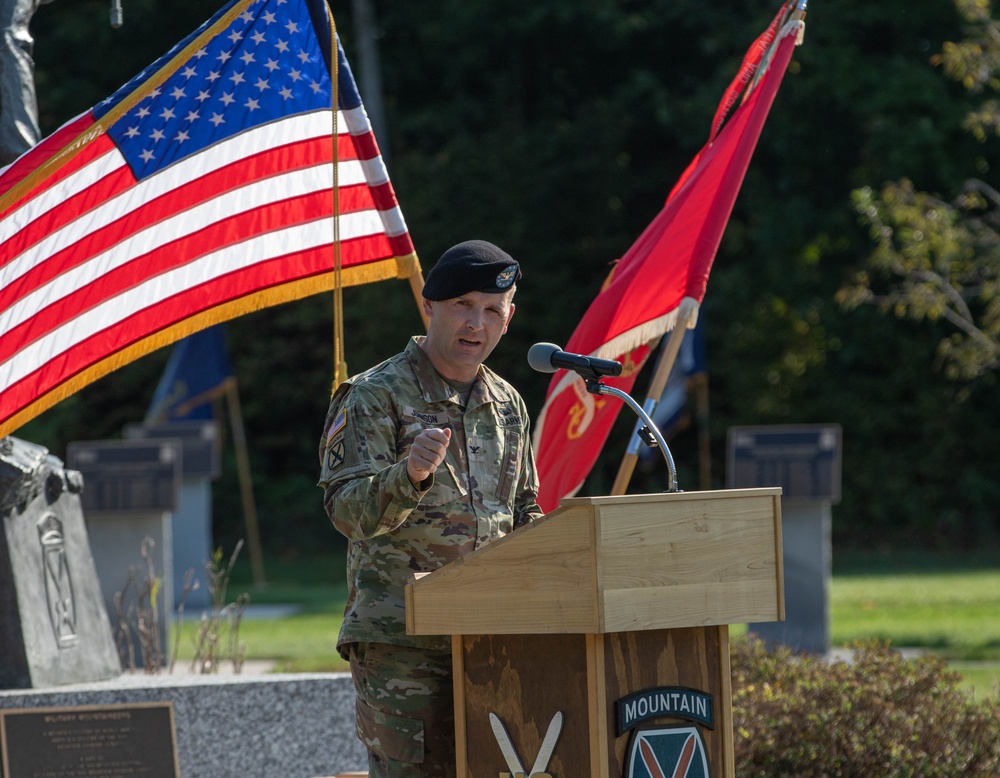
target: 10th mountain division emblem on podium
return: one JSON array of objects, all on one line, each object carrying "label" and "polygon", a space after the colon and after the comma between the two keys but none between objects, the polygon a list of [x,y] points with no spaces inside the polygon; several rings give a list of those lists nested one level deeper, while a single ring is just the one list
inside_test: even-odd
[{"label": "10th mountain division emblem on podium", "polygon": [[628,749],[624,778],[710,778],[707,755],[704,743],[696,726],[678,726],[648,728],[635,731]]}]

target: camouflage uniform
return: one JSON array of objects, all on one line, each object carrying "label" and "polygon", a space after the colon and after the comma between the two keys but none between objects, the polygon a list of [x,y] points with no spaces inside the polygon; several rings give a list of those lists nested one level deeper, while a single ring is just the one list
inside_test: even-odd
[{"label": "camouflage uniform", "polygon": [[[425,739],[421,717],[437,703],[441,710],[425,716],[435,720],[452,712],[449,636],[409,636],[405,629],[404,588],[412,573],[432,571],[542,515],[536,500],[538,486],[524,402],[509,384],[482,365],[464,410],[458,394],[436,371],[414,337],[402,353],[342,384],[332,398],[320,447],[325,508],[337,530],[349,539],[347,568],[349,593],[337,649],[351,660],[358,692],[358,733],[372,754],[371,773],[398,776],[454,775],[453,731],[450,724],[444,727],[450,750],[447,756]],[[406,473],[406,456],[415,437],[426,427],[451,428],[452,434],[445,460],[435,474],[415,488]],[[379,643],[395,647],[378,653],[377,670],[364,657]],[[376,772],[377,761],[417,763],[406,769],[396,763],[385,772]],[[394,656],[405,669],[392,668]]]}]

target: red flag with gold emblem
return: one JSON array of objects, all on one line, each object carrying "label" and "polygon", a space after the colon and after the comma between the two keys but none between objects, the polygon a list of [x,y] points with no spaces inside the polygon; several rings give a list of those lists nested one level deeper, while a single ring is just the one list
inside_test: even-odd
[{"label": "red flag with gold emblem", "polygon": [[[630,394],[638,373],[658,339],[673,327],[682,301],[686,298],[702,303],[711,267],[759,135],[797,42],[801,42],[805,2],[785,3],[769,27],[751,46],[738,73],[724,96],[714,119],[710,139],[687,168],[669,195],[664,207],[614,268],[565,347],[569,352],[622,361],[623,376],[604,380],[608,384]],[[534,445],[541,486],[538,502],[545,512],[556,508],[562,498],[578,492],[602,449],[622,403],[617,398],[588,394],[582,378],[562,369],[554,375],[536,425]],[[742,103],[729,113],[742,92]]]}]

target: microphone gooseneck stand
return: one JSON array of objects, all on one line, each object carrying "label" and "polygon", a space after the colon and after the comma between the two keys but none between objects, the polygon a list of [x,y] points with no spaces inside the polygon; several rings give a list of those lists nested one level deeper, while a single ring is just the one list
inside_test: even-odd
[{"label": "microphone gooseneck stand", "polygon": [[545,373],[552,373],[559,369],[572,370],[584,379],[587,392],[597,395],[613,395],[624,401],[639,417],[645,426],[638,429],[637,433],[649,447],[660,447],[669,471],[669,492],[681,492],[677,484],[677,476],[675,463],[664,438],[647,412],[630,396],[622,390],[601,383],[601,377],[615,377],[621,375],[622,369],[621,362],[562,351],[559,346],[551,343],[537,343],[530,348],[528,354],[528,362],[533,369]]},{"label": "microphone gooseneck stand", "polygon": [[660,431],[647,413],[631,396],[619,389],[603,384],[598,376],[588,377],[583,375],[588,393],[599,395],[612,395],[618,397],[630,407],[646,425],[638,432],[649,447],[657,446],[661,449],[669,472],[668,492],[682,492],[677,483],[677,476],[675,463],[665,440]]}]

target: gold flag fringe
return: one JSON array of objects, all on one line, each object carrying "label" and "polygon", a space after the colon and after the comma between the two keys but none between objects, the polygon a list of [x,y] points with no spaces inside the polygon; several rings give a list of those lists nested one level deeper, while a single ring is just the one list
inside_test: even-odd
[{"label": "gold flag fringe", "polygon": [[[0,437],[6,436],[59,402],[94,382],[127,364],[210,326],[270,307],[332,290],[335,284],[332,272],[271,287],[201,312],[156,332],[97,362],[36,399],[30,404],[0,423]],[[342,285],[351,286],[397,278],[397,267],[411,255],[401,258],[392,258],[356,267],[346,268],[342,271]]]}]

